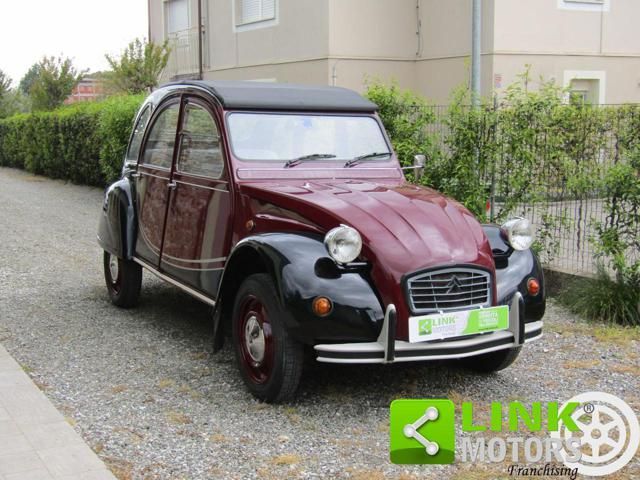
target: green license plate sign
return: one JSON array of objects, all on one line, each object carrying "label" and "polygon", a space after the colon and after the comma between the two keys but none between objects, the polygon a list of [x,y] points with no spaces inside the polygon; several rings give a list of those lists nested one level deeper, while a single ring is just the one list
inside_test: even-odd
[{"label": "green license plate sign", "polygon": [[409,339],[411,343],[455,337],[508,329],[509,325],[509,313],[508,306],[493,307],[463,311],[450,312],[409,318]]}]

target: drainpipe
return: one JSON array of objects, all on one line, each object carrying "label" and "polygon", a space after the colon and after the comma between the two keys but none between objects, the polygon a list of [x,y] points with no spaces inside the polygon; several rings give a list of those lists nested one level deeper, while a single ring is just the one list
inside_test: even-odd
[{"label": "drainpipe", "polygon": [[416,28],[417,44],[416,57],[420,57],[422,53],[422,31],[420,6],[421,0],[416,0]]},{"label": "drainpipe", "polygon": [[481,95],[481,40],[482,24],[482,0],[473,0],[472,25],[472,72],[471,80],[472,104],[475,108],[479,107]]},{"label": "drainpipe", "polygon": [[198,79],[201,80],[203,79],[203,33],[202,10],[202,0],[197,0],[197,5],[198,27]]},{"label": "drainpipe", "polygon": [[332,86],[336,86],[337,84],[338,75],[337,74],[337,65],[340,61],[342,59],[337,59],[334,63],[332,69]]},{"label": "drainpipe", "polygon": [[147,42],[151,42],[151,0],[147,0],[147,8],[148,30],[147,35],[148,33]]}]

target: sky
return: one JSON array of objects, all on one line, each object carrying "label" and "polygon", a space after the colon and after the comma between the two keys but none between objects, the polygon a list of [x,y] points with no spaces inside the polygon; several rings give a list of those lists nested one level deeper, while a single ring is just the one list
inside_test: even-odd
[{"label": "sky", "polygon": [[109,68],[104,56],[105,52],[116,56],[136,37],[148,37],[147,0],[15,0],[3,1],[0,7],[0,69],[13,79],[12,87],[17,85],[30,66],[46,55],[71,57],[78,70],[89,69],[93,72]]}]

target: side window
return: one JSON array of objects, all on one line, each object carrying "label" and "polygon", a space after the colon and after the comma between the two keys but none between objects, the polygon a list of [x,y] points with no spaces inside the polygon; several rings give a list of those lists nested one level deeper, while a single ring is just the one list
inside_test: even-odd
[{"label": "side window", "polygon": [[177,102],[162,110],[153,124],[150,131],[144,148],[143,159],[143,163],[149,165],[166,168],[171,168],[172,159],[175,142],[175,138],[180,106]]},{"label": "side window", "polygon": [[134,128],[132,137],[126,155],[126,161],[131,162],[137,162],[143,136],[151,114],[151,109],[149,105],[147,105],[139,117],[137,122]]},{"label": "side window", "polygon": [[180,151],[177,168],[182,172],[216,178],[220,178],[223,171],[223,161],[220,146],[220,138],[218,129],[214,120],[207,110],[195,104],[190,103],[185,106],[183,126],[181,138]]}]

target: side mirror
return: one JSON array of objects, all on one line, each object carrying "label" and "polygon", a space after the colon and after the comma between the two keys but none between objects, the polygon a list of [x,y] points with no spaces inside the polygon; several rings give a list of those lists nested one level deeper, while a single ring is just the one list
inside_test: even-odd
[{"label": "side mirror", "polygon": [[416,180],[419,180],[422,176],[424,172],[424,168],[426,163],[426,156],[423,154],[419,154],[414,156],[414,158],[413,165],[415,169],[415,173],[414,173]]},{"label": "side mirror", "polygon": [[426,156],[422,154],[414,155],[413,165],[409,167],[402,167],[402,170],[414,170],[414,176],[417,182],[422,176],[424,171],[424,167],[426,162]]}]

